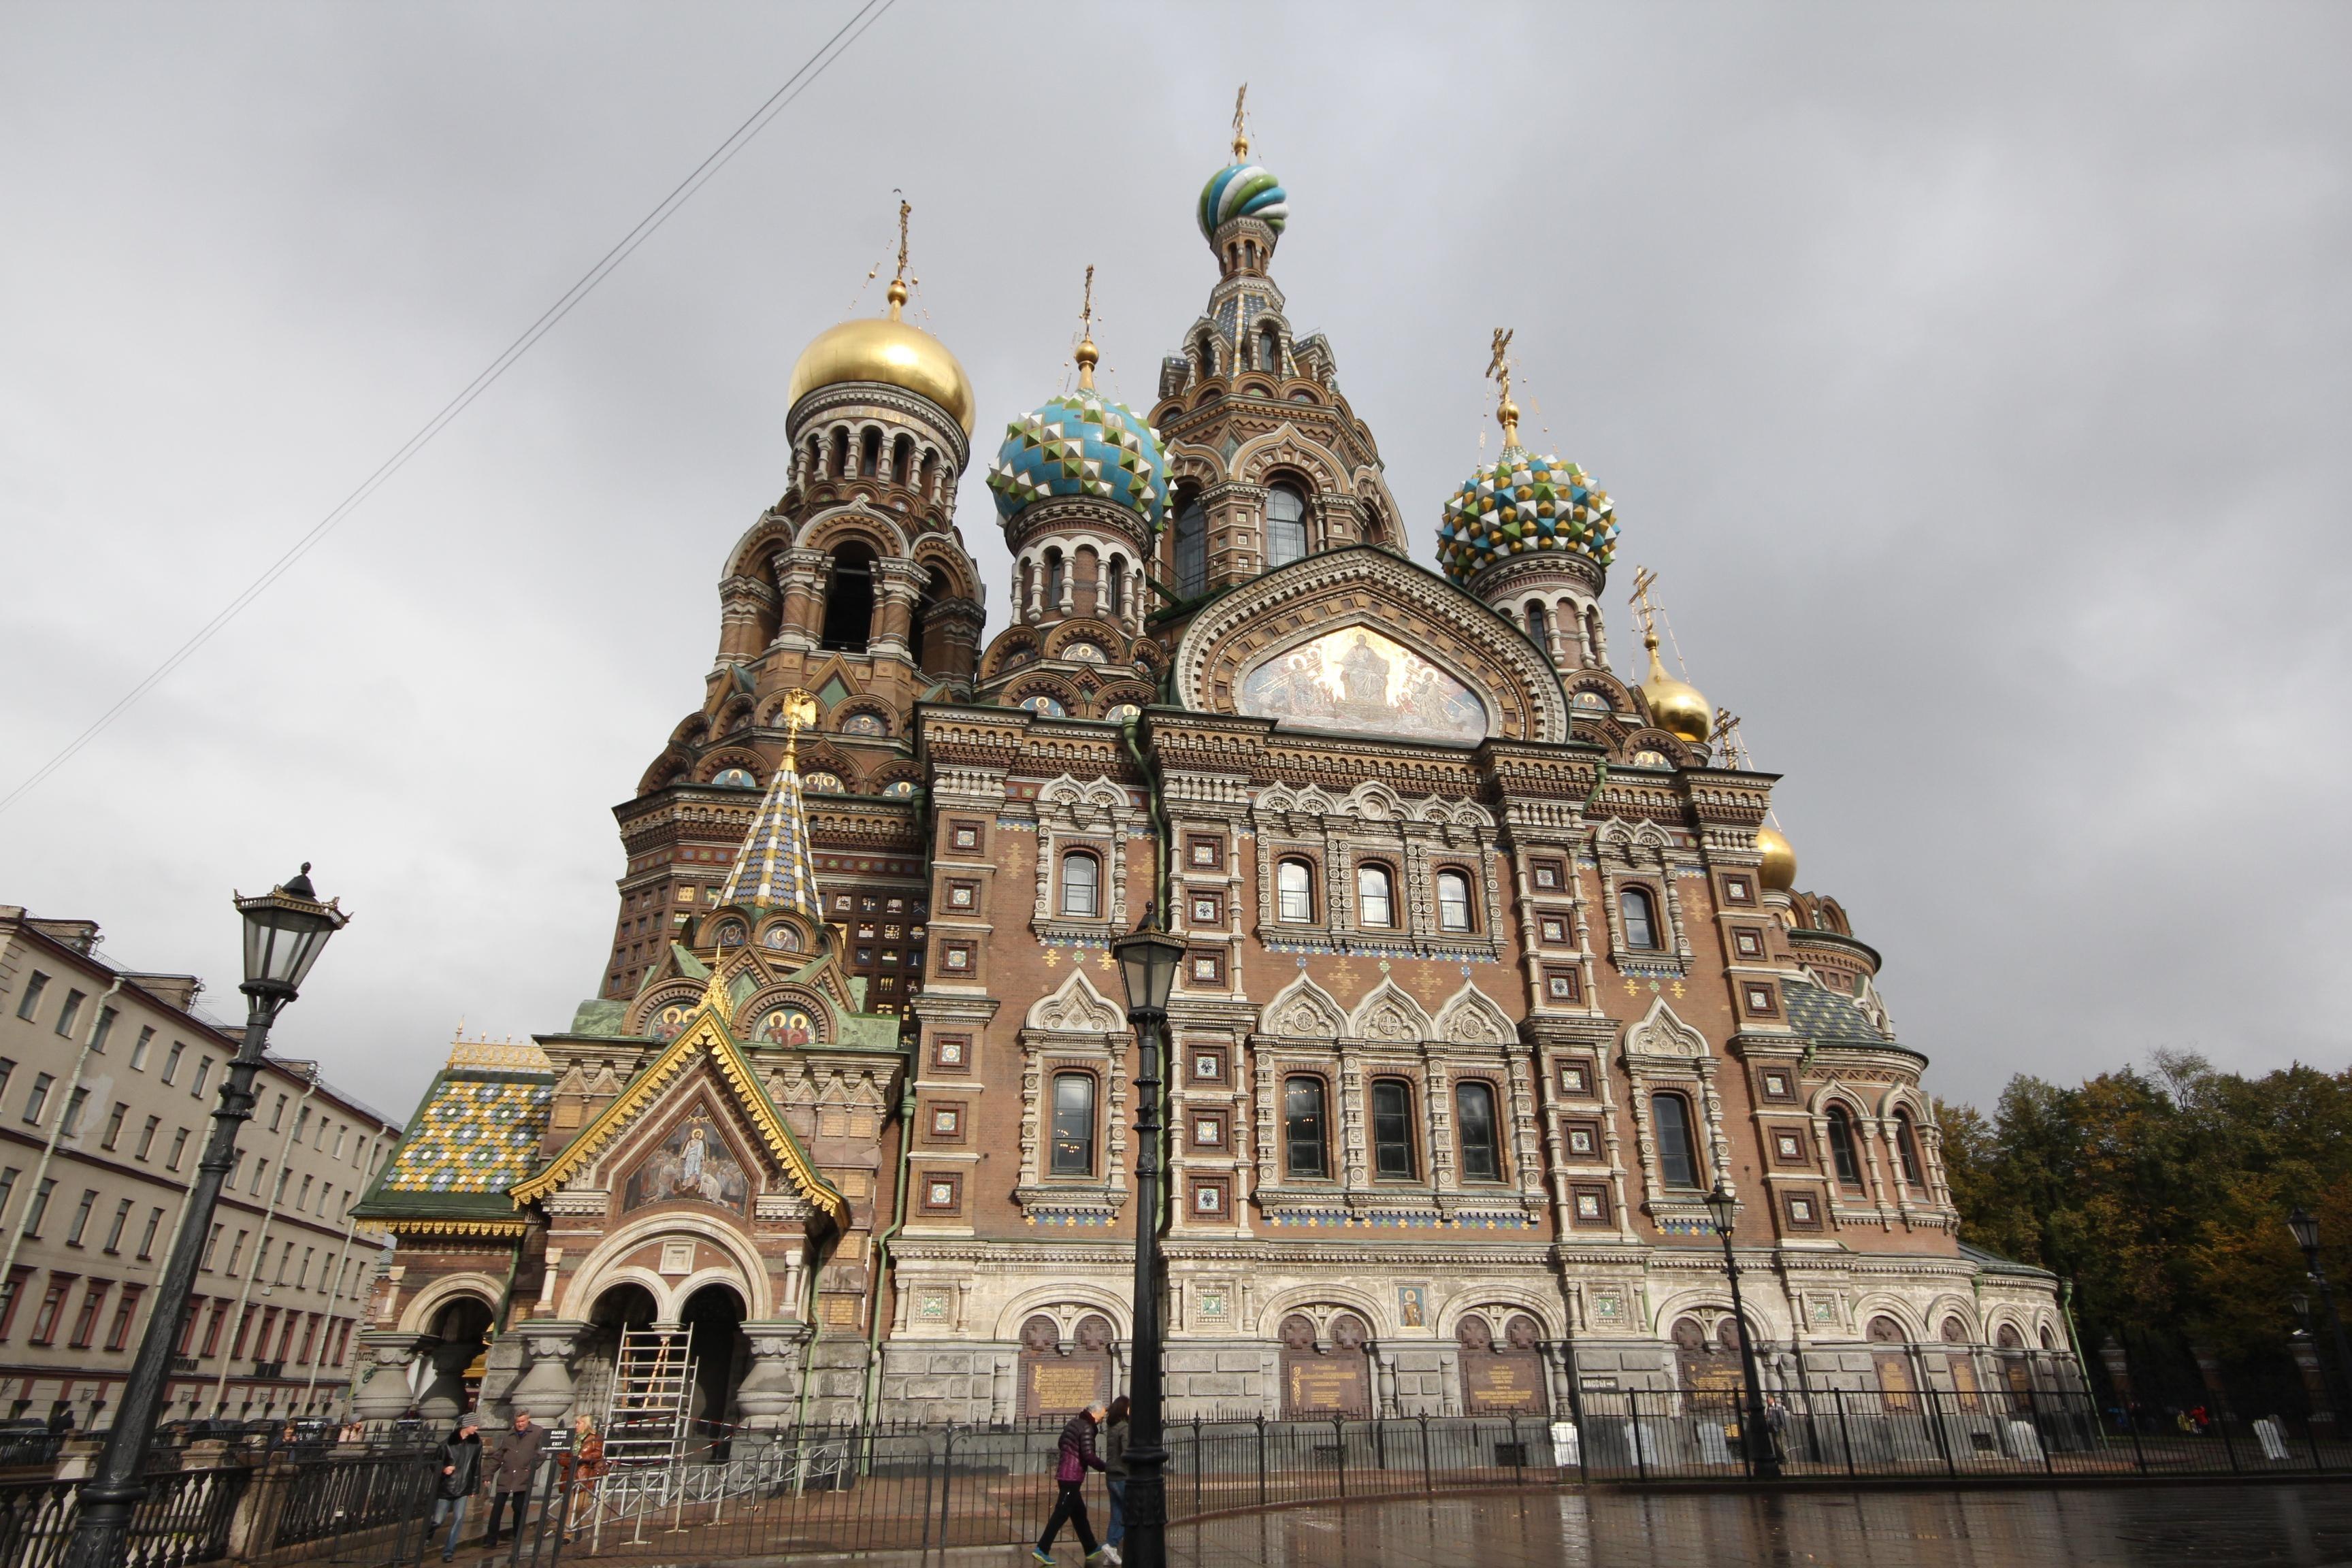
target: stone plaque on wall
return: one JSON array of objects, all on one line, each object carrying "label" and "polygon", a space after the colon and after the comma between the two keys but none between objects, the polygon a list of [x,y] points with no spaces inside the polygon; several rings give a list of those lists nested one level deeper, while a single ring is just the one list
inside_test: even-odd
[{"label": "stone plaque on wall", "polygon": [[1484,1314],[1467,1313],[1457,1325],[1456,1337],[1465,1411],[1473,1415],[1540,1415],[1549,1411],[1548,1383],[1538,1347],[1540,1330],[1533,1319],[1521,1313],[1508,1318],[1503,1342],[1495,1341],[1491,1323]]},{"label": "stone plaque on wall", "polygon": [[1109,1403],[1113,1375],[1109,1348],[1112,1336],[1110,1323],[1099,1315],[1089,1314],[1077,1323],[1075,1348],[1063,1347],[1059,1325],[1053,1318],[1042,1314],[1030,1318],[1022,1330],[1018,1387],[1020,1413],[1024,1419],[1066,1416],[1095,1405]]},{"label": "stone plaque on wall", "polygon": [[1280,1327],[1283,1414],[1286,1417],[1365,1417],[1371,1414],[1369,1362],[1364,1347],[1368,1335],[1360,1319],[1345,1312],[1333,1320],[1329,1349],[1319,1348],[1312,1321],[1297,1314],[1286,1319]]}]

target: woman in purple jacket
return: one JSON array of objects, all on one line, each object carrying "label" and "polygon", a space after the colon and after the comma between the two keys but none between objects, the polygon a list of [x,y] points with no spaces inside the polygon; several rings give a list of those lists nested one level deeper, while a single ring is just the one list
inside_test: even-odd
[{"label": "woman in purple jacket", "polygon": [[1055,1476],[1058,1490],[1056,1504],[1032,1554],[1037,1563],[1053,1563],[1052,1549],[1055,1538],[1066,1521],[1073,1526],[1087,1563],[1098,1562],[1102,1555],[1094,1535],[1082,1494],[1087,1470],[1104,1470],[1107,1466],[1095,1448],[1095,1436],[1106,1410],[1099,1402],[1079,1412],[1066,1424],[1059,1438]]}]

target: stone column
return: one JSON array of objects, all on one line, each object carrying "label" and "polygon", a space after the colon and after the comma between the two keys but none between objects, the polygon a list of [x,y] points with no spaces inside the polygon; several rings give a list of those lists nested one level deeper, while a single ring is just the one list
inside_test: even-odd
[{"label": "stone column", "polygon": [[783,593],[777,636],[771,646],[808,650],[816,649],[821,620],[827,557],[820,551],[793,548],[776,552],[771,563]]},{"label": "stone column", "polygon": [[408,1381],[409,1368],[419,1355],[430,1352],[431,1336],[380,1331],[362,1331],[359,1336],[361,1354],[368,1360],[365,1381],[354,1395],[352,1407],[354,1417],[368,1422],[394,1420],[406,1414],[412,1395]]},{"label": "stone column", "polygon": [[886,558],[876,563],[876,628],[869,640],[868,651],[877,656],[907,659],[911,658],[909,634],[927,576],[927,569],[916,562]]},{"label": "stone column", "polygon": [[735,1397],[753,1443],[765,1443],[793,1422],[805,1373],[804,1346],[813,1334],[812,1325],[797,1321],[745,1321],[741,1329],[750,1348],[751,1363]]},{"label": "stone column", "polygon": [[442,1341],[427,1337],[420,1341],[420,1347],[429,1359],[430,1378],[415,1398],[419,1413],[428,1423],[447,1426],[465,1409],[464,1372],[480,1348],[473,1341]]},{"label": "stone column", "polygon": [[528,1410],[538,1423],[561,1427],[572,1415],[574,1403],[574,1382],[570,1364],[593,1330],[588,1323],[551,1319],[531,1319],[511,1331],[525,1341],[530,1363],[520,1381],[513,1384],[508,1396],[510,1408]]}]

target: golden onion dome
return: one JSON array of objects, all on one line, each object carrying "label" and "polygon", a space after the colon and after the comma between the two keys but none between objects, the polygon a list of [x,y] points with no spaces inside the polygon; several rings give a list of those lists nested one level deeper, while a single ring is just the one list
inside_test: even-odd
[{"label": "golden onion dome", "polygon": [[830,328],[808,344],[793,369],[787,389],[788,407],[818,388],[850,382],[874,382],[896,386],[927,398],[956,419],[969,438],[974,427],[974,395],[969,378],[957,358],[937,339],[899,319],[907,293],[905,283],[893,280],[887,317],[851,320]]},{"label": "golden onion dome", "polygon": [[1653,722],[1685,742],[1696,744],[1706,742],[1712,731],[1714,712],[1706,699],[1695,688],[1668,675],[1659,658],[1657,637],[1653,633],[1643,638],[1649,656],[1649,674],[1638,684],[1646,700]]},{"label": "golden onion dome", "polygon": [[1759,868],[1760,880],[1767,889],[1784,891],[1792,889],[1797,872],[1797,862],[1792,847],[1787,837],[1771,826],[1761,826],[1757,830],[1756,842],[1762,858]]}]

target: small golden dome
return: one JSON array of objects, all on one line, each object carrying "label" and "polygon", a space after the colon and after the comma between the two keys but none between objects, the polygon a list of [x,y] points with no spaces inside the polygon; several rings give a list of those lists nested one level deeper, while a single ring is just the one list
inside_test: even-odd
[{"label": "small golden dome", "polygon": [[1704,743],[1712,732],[1713,709],[1698,689],[1668,675],[1659,658],[1657,637],[1654,633],[1644,637],[1650,663],[1649,673],[1640,683],[1654,722],[1686,742]]},{"label": "small golden dome", "polygon": [[787,392],[788,407],[818,388],[847,382],[876,382],[896,386],[929,399],[956,419],[968,437],[973,432],[975,398],[970,380],[957,358],[937,339],[899,319],[906,288],[894,281],[888,316],[844,321],[822,333],[804,350],[792,371]]},{"label": "small golden dome", "polygon": [[1797,873],[1797,862],[1791,844],[1780,831],[1769,826],[1762,826],[1756,831],[1757,847],[1762,856],[1759,870],[1760,880],[1767,889],[1785,891],[1792,888]]}]

